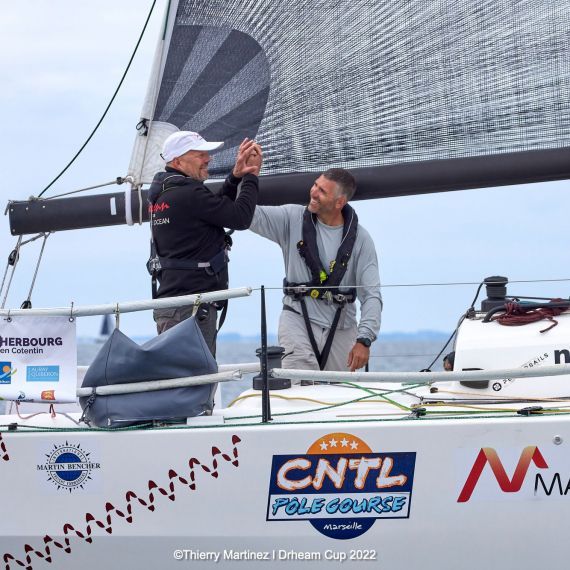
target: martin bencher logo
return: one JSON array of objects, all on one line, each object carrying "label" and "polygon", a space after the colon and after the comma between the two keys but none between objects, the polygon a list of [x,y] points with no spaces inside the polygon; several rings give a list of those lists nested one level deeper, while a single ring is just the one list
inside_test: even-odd
[{"label": "martin bencher logo", "polygon": [[92,478],[92,472],[101,468],[100,463],[95,461],[90,457],[90,453],[84,450],[78,445],[66,443],[62,445],[54,445],[52,450],[46,454],[46,462],[37,465],[37,471],[46,473],[48,479],[59,489],[71,492],[78,489],[84,489],[84,487]]},{"label": "martin bencher logo", "polygon": [[[482,498],[493,499],[502,494],[521,499],[530,499],[567,496],[570,491],[570,468],[564,464],[564,457],[559,453],[544,454],[536,445],[524,447],[519,454],[507,453],[508,450],[502,451],[503,460],[494,448],[487,447],[480,449],[457,498],[457,503],[465,503],[476,498]],[[510,472],[505,469],[505,454],[517,459],[516,464],[508,463],[514,466]]]},{"label": "martin bencher logo", "polygon": [[348,539],[356,537],[367,531],[377,519],[409,518],[416,456],[415,452],[375,452],[359,437],[346,433],[331,433],[317,439],[303,454],[273,456],[269,491],[267,521],[309,521],[316,530],[329,537],[339,539]]}]

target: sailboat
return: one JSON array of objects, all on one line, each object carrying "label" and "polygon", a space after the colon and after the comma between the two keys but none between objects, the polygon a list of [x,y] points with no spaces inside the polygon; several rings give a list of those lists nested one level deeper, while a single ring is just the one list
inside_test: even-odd
[{"label": "sailboat", "polygon": [[97,342],[101,343],[108,339],[112,332],[113,328],[113,324],[110,315],[107,314],[102,317],[101,324],[98,337],[96,338]]},{"label": "sailboat", "polygon": [[[85,567],[171,568],[186,563],[227,567],[272,565],[370,568],[371,564],[389,567],[525,568],[562,565],[570,471],[565,447],[570,437],[567,395],[570,317],[560,291],[546,299],[524,299],[523,286],[496,275],[481,283],[481,295],[458,318],[453,372],[331,373],[283,370],[276,361],[219,367],[224,381],[255,370],[264,389],[249,389],[227,408],[215,408],[213,415],[189,417],[184,424],[103,429],[79,423],[79,415],[54,413],[28,419],[4,415],[0,431],[3,518],[0,524],[0,554],[6,568]],[[305,202],[304,190],[320,170],[330,165],[349,167],[358,178],[358,200],[569,178],[566,32],[570,2],[463,2],[409,3],[402,13],[394,2],[305,2],[292,6],[267,1],[210,3],[182,0],[169,3],[128,172],[126,192],[85,197],[12,201],[8,208],[13,236],[146,221],[145,185],[161,166],[158,155],[163,139],[178,129],[194,129],[214,140],[225,140],[227,151],[215,155],[210,174],[222,177],[230,167],[239,140],[254,135],[267,150],[260,203]],[[86,314],[116,314],[153,306],[152,302],[59,308],[50,312],[64,321]],[[505,327],[492,317],[508,312],[504,304],[520,302],[529,324]],[[437,42],[431,51],[418,50],[409,39],[410,25]],[[17,372],[8,361],[12,347],[4,334],[2,380],[15,383]],[[217,294],[258,302],[261,292],[244,286]],[[49,313],[35,308],[1,310],[3,320]],[[38,378],[60,374],[50,365],[32,369],[30,385],[40,385]],[[407,66],[385,40],[390,36],[400,39]],[[187,383],[222,380],[208,373]],[[314,382],[307,387],[294,383],[302,379]],[[169,378],[169,390],[181,379]],[[294,381],[284,388],[282,378]]]}]

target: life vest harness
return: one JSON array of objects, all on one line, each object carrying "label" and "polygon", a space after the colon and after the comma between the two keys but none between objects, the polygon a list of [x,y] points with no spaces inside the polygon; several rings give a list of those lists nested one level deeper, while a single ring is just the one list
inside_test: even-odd
[{"label": "life vest harness", "polygon": [[[305,262],[311,274],[311,281],[304,283],[293,283],[284,279],[283,286],[284,294],[293,298],[300,303],[302,314],[311,346],[321,370],[325,367],[343,309],[347,303],[353,303],[356,299],[356,288],[339,289],[353,251],[357,235],[358,218],[352,207],[346,204],[342,210],[344,224],[341,244],[338,250],[334,261],[330,263],[328,273],[322,266],[318,250],[316,229],[317,217],[306,209],[303,215],[302,232],[302,239],[297,244],[298,252]],[[323,350],[319,351],[311,325],[306,304],[306,296],[330,305],[334,303],[337,307]],[[298,313],[293,307],[285,305],[283,309]]]},{"label": "life vest harness", "polygon": [[[223,249],[221,250],[208,261],[200,262],[192,260],[171,258],[160,256],[157,251],[154,239],[151,239],[151,255],[147,263],[147,268],[150,274],[157,278],[163,269],[186,270],[203,269],[210,275],[218,274],[225,269],[229,261],[228,253],[231,249],[233,243],[230,232],[225,233],[224,240],[225,244]],[[156,292],[153,290],[153,299]]]},{"label": "life vest harness", "polygon": [[[171,270],[187,270],[204,269],[208,275],[217,275],[227,268],[229,260],[229,252],[233,244],[231,236],[233,229],[224,233],[224,247],[208,261],[199,261],[164,257],[159,254],[155,243],[152,221],[152,208],[161,195],[168,190],[163,182],[162,189],[153,200],[148,199],[151,207],[150,226],[151,231],[150,248],[150,256],[146,264],[147,270],[151,276],[151,283],[152,299],[157,298],[158,284],[162,270],[166,269]],[[229,301],[225,300],[210,303],[218,310],[221,311],[218,328],[220,330],[225,320]],[[183,176],[178,173],[173,176]]]}]

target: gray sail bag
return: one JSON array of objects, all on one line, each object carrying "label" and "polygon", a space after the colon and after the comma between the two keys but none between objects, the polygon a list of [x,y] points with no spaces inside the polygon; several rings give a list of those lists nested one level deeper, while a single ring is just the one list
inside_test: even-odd
[{"label": "gray sail bag", "polygon": [[[142,345],[138,345],[116,328],[90,365],[82,384],[83,388],[132,383],[216,373],[219,369],[208,348],[194,317],[183,321],[165,332]],[[209,413],[213,407],[213,400],[216,384],[204,385],[107,396],[93,395],[79,399],[86,421],[100,427],[121,427],[154,421],[181,421],[188,417]]]}]

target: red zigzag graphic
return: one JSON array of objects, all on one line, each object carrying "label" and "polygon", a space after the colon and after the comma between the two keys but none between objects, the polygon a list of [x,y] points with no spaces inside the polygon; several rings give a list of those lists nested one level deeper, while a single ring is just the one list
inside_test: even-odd
[{"label": "red zigzag graphic", "polygon": [[0,450],[1,454],[0,457],[5,461],[9,461],[9,456],[6,448],[5,443],[3,440],[2,434],[0,431]]},{"label": "red zigzag graphic", "polygon": [[6,563],[5,570],[11,570],[12,561],[27,570],[33,570],[32,561],[32,555],[49,563],[52,563],[51,546],[63,549],[67,554],[71,553],[71,545],[68,535],[74,534],[88,543],[92,543],[92,523],[103,529],[110,535],[113,531],[113,517],[119,517],[125,519],[129,523],[133,523],[133,503],[141,505],[153,513],[155,509],[155,493],[157,492],[175,502],[175,484],[179,482],[193,491],[196,490],[196,468],[199,467],[214,478],[218,478],[218,458],[219,454],[226,461],[237,467],[239,466],[237,444],[242,440],[236,435],[232,435],[232,441],[233,447],[231,455],[223,453],[216,447],[212,447],[212,466],[203,465],[197,458],[190,458],[188,463],[190,470],[187,478],[180,476],[171,468],[168,472],[169,481],[165,488],[161,487],[152,480],[148,481],[149,496],[145,498],[140,497],[133,491],[127,491],[125,496],[126,502],[121,511],[108,501],[105,505],[106,517],[102,520],[98,520],[90,512],[85,515],[86,526],[82,531],[74,528],[70,523],[65,523],[63,527],[64,541],[59,543],[48,535],[44,537],[44,550],[37,550],[29,544],[24,545],[25,560],[16,559],[11,553],[5,553],[2,560]]}]

